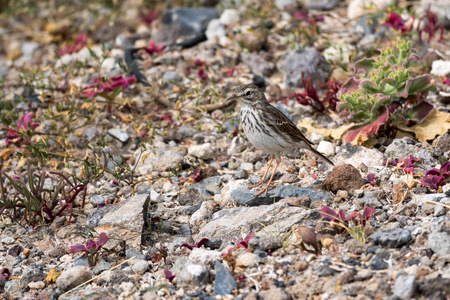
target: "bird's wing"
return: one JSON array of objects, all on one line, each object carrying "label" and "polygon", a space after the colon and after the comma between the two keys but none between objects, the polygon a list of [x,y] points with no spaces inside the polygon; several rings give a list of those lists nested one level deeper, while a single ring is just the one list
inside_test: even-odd
[{"label": "bird's wing", "polygon": [[288,134],[293,137],[299,141],[303,141],[312,146],[312,144],[295,125],[291,122],[289,118],[276,108],[268,103],[267,108],[267,112],[269,116],[266,119],[266,121],[274,120],[274,122],[272,121],[276,127],[280,132]]}]

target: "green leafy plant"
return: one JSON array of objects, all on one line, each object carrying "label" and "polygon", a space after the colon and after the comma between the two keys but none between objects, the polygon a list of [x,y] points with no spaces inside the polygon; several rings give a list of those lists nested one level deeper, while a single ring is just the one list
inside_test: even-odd
[{"label": "green leafy plant", "polygon": [[341,101],[338,107],[345,122],[353,122],[358,123],[349,129],[345,138],[350,142],[356,139],[359,134],[366,139],[376,135],[382,125],[388,129],[394,129],[398,126],[411,126],[423,121],[433,109],[433,105],[426,100],[429,90],[434,91],[433,78],[427,74],[420,75],[416,65],[420,58],[418,54],[411,48],[411,44],[406,41],[398,41],[396,49],[389,48],[383,51],[378,58],[366,58],[356,62],[354,68],[355,74],[363,73],[359,78],[351,77],[342,87],[338,96]]}]

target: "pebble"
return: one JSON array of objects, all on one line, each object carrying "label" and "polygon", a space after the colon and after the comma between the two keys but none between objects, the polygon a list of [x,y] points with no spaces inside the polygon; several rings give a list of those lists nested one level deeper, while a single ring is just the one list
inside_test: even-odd
[{"label": "pebble", "polygon": [[215,267],[216,275],[214,287],[214,296],[225,296],[231,294],[233,290],[237,287],[237,284],[233,276],[227,269],[218,261],[215,262]]},{"label": "pebble", "polygon": [[45,287],[45,283],[42,281],[38,281],[36,282],[32,282],[28,283],[28,287],[31,289],[37,289],[35,290],[43,289]]},{"label": "pebble", "polygon": [[149,262],[145,260],[138,260],[133,264],[132,268],[133,272],[140,274],[141,274],[147,271],[149,267]]},{"label": "pebble", "polygon": [[93,274],[89,267],[83,266],[77,267],[72,267],[62,272],[62,274],[57,278],[56,283],[58,289],[63,291],[67,291],[79,285],[92,278]]},{"label": "pebble", "polygon": [[381,244],[382,246],[386,246],[390,248],[398,248],[411,242],[412,238],[411,234],[408,230],[404,229],[397,228],[389,231],[384,231],[380,230],[371,235],[370,238],[372,240],[377,244]]},{"label": "pebble", "polygon": [[212,145],[211,143],[206,143],[204,144],[198,145],[194,145],[190,146],[188,150],[188,154],[196,157],[202,159],[208,159],[213,158],[213,154]]},{"label": "pebble", "polygon": [[180,287],[191,288],[199,287],[203,286],[207,284],[209,279],[209,272],[202,266],[198,264],[190,264],[185,266],[179,274],[177,278],[178,279],[177,283]]},{"label": "pebble", "polygon": [[127,143],[130,137],[125,131],[115,128],[117,129],[109,129],[107,132],[108,134],[125,144],[126,143]]},{"label": "pebble", "polygon": [[412,296],[415,290],[415,276],[413,275],[407,276],[403,276],[403,275],[396,278],[396,281],[394,285],[393,292],[394,295],[401,299],[411,299]]},{"label": "pebble", "polygon": [[317,147],[317,149],[316,150],[323,154],[327,157],[329,158],[334,156],[336,152],[334,144],[331,143],[327,141],[321,141]]}]

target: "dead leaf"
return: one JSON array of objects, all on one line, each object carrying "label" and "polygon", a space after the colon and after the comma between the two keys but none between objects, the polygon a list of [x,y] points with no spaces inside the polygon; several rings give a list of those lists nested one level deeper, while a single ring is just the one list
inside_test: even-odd
[{"label": "dead leaf", "polygon": [[14,148],[9,148],[2,150],[0,153],[0,159],[5,160],[7,160],[11,154],[15,152],[17,150]]},{"label": "dead leaf", "polygon": [[355,124],[352,123],[347,125],[343,125],[337,128],[330,129],[326,128],[318,128],[313,126],[312,123],[313,123],[312,119],[308,118],[303,118],[298,124],[298,126],[306,128],[308,132],[312,132],[316,133],[333,138],[334,139],[341,139],[345,133],[348,129],[349,128]]},{"label": "dead leaf", "polygon": [[116,112],[116,116],[117,114],[125,124],[127,124],[131,123],[133,119],[131,115],[126,115],[120,112]]},{"label": "dead leaf", "polygon": [[17,167],[18,168],[20,168],[24,166],[27,162],[28,161],[27,158],[23,157],[19,160]]},{"label": "dead leaf", "polygon": [[55,283],[58,277],[61,275],[62,271],[58,269],[52,268],[49,272],[46,278],[46,281],[50,284]]},{"label": "dead leaf", "polygon": [[424,142],[428,140],[433,140],[436,136],[445,134],[450,128],[450,114],[436,110],[432,110],[426,119],[420,123],[416,125],[409,127],[398,126],[398,128],[405,131],[414,133],[417,140],[421,142]]}]

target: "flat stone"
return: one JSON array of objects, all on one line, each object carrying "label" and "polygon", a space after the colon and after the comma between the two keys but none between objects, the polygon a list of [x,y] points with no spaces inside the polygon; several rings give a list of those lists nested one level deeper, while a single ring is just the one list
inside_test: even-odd
[{"label": "flat stone", "polygon": [[[126,200],[122,203],[116,206],[117,208],[113,211],[108,213],[101,219],[97,228],[96,229],[97,232],[106,232],[110,238],[121,240],[123,239],[127,240],[127,243],[138,245],[141,241],[141,235],[144,223],[144,204],[147,204],[150,199],[149,195],[145,194],[138,194]],[[134,236],[135,238],[130,240],[130,236]]]},{"label": "flat stone", "polygon": [[268,205],[278,201],[285,198],[292,197],[308,197],[313,202],[319,200],[326,200],[331,198],[329,194],[325,192],[316,190],[309,188],[305,188],[294,186],[283,186],[279,185],[272,189],[269,189],[268,193],[266,198],[265,193],[264,193],[254,198],[252,197],[259,192],[256,190],[250,190],[246,187],[242,187],[232,191],[230,195],[232,199],[238,202],[243,205],[251,206]]},{"label": "flat stone", "polygon": [[[245,235],[251,232],[258,234],[258,232],[264,233],[267,232],[288,232],[295,224],[300,224],[309,218],[313,218],[312,214],[317,214],[317,218],[320,216],[314,211],[304,209],[297,207],[291,207],[284,203],[280,202],[270,205],[264,205],[256,207],[236,207],[228,209],[223,209],[211,215],[210,221],[199,231],[198,236],[209,238],[215,238],[224,241],[236,242],[242,240]],[[253,241],[256,237],[250,240]]]}]

